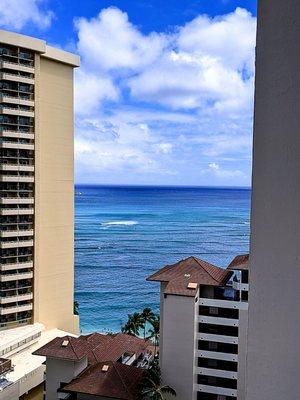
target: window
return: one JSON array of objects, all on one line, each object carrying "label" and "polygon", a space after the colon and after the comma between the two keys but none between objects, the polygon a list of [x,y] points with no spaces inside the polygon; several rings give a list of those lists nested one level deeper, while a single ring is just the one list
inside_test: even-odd
[{"label": "window", "polygon": [[216,307],[209,307],[209,313],[213,315],[218,315],[218,308]]},{"label": "window", "polygon": [[208,359],[208,366],[211,367],[217,367],[218,363],[217,360],[212,359]]},{"label": "window", "polygon": [[209,342],[209,345],[208,346],[210,350],[217,350],[218,348],[218,343],[216,342]]}]

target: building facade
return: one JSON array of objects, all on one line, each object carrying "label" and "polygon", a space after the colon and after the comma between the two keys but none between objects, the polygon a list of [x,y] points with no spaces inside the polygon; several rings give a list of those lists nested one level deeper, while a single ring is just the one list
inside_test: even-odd
[{"label": "building facade", "polygon": [[299,133],[300,117],[299,109],[300,105],[300,71],[300,33],[299,28],[300,2],[296,0],[274,1],[258,0],[258,23],[257,36],[253,168],[250,255],[250,269],[251,291],[249,295],[249,319],[247,365],[247,400],[255,400],[259,398],[266,400],[299,399],[300,340],[300,320],[299,315],[300,293],[299,287],[300,273],[299,238],[300,240],[300,137]]},{"label": "building facade", "polygon": [[37,322],[42,323],[47,329],[58,328],[70,332],[76,332],[78,328],[78,319],[73,314],[73,194],[73,70],[79,63],[79,58],[72,54],[50,47],[43,41],[25,36],[0,30],[0,202],[1,234],[0,251],[1,258],[0,271],[0,329],[12,328],[19,325]]},{"label": "building facade", "polygon": [[152,342],[134,336],[121,333],[109,335],[95,333],[87,335],[83,335],[76,338],[68,336],[57,337],[33,353],[37,356],[46,357],[46,383],[45,400],[67,399],[72,400],[103,400],[107,399],[116,400],[134,400],[139,399],[138,388],[140,380],[146,373],[154,357],[156,349]]},{"label": "building facade", "polygon": [[160,314],[161,318],[160,333],[160,359],[163,381],[175,389],[179,400],[245,400],[245,374],[248,306],[248,255],[236,257],[225,270],[193,257],[181,261],[177,264],[166,266],[148,278],[148,280],[161,282],[161,291]]}]

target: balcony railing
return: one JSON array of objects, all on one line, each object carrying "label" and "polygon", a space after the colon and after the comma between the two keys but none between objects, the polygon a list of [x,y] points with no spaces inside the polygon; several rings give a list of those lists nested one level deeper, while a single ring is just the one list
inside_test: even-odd
[{"label": "balcony railing", "polygon": [[16,327],[22,325],[31,323],[31,318],[25,318],[18,320],[14,320],[2,322],[0,322],[0,329],[7,328],[11,328]]}]

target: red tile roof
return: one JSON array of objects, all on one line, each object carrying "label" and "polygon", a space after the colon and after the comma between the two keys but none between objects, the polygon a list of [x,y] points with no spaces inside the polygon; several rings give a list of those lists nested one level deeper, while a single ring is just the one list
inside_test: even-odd
[{"label": "red tile roof", "polygon": [[122,333],[119,333],[110,337],[111,339],[106,346],[97,346],[93,352],[98,362],[103,361],[117,361],[125,352],[137,354],[137,358],[141,354],[146,352],[149,348],[153,346],[152,341],[146,340]]},{"label": "red tile roof", "polygon": [[[78,361],[87,355],[89,364],[93,364],[104,361],[117,361],[125,352],[134,353],[137,358],[143,353],[147,351],[151,351],[153,345],[151,341],[120,333],[113,335],[106,335],[98,333],[94,333],[89,335],[81,336],[77,338],[67,336],[60,338],[56,338],[39,349],[32,354],[53,358],[66,359],[73,361]],[[68,341],[67,346],[62,345],[64,341]]]},{"label": "red tile roof", "polygon": [[[64,359],[72,361],[77,361],[82,359],[86,355],[89,350],[88,342],[82,336],[77,338],[70,336],[65,336],[63,337],[57,337],[34,352],[32,353],[35,355]],[[65,346],[63,346],[63,342],[67,342],[69,343]]]},{"label": "red tile roof", "polygon": [[[146,373],[144,369],[134,367],[110,361],[111,362],[104,362],[93,365],[86,369],[82,373],[63,388],[63,392],[74,393],[82,393],[91,395],[123,400],[137,400],[137,389],[138,383],[143,375]],[[106,372],[102,370],[104,365],[108,365],[108,369]]]},{"label": "red tile roof", "polygon": [[234,258],[231,262],[227,268],[229,270],[248,270],[249,268],[249,254],[245,254],[243,255],[239,255]]},{"label": "red tile roof", "polygon": [[198,290],[193,288],[192,289],[188,288],[188,283],[196,283],[200,285],[206,285],[219,286],[227,283],[232,274],[232,272],[215,266],[205,261],[192,257],[186,259],[172,265],[168,265],[147,278],[148,281],[158,281],[167,283],[164,293],[169,294],[188,296],[194,297]]}]

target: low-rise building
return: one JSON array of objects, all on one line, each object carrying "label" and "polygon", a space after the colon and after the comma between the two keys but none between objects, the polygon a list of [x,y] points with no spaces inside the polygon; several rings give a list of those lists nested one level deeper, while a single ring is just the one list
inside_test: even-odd
[{"label": "low-rise building", "polygon": [[163,380],[176,390],[178,400],[245,400],[245,374],[248,304],[248,255],[235,257],[226,270],[194,257],[190,257],[175,264],[166,266],[146,279],[161,282],[160,321],[160,361]]},{"label": "low-rise building", "polygon": [[61,336],[65,336],[66,332],[56,329],[45,331],[42,324],[36,323],[36,324],[18,327],[13,329],[0,331],[0,400],[16,400],[20,398],[23,400],[39,399],[43,398],[45,374],[45,362],[46,358],[42,356],[37,357],[31,354],[36,350],[54,338]]},{"label": "low-rise building", "polygon": [[77,338],[70,336],[56,338],[33,353],[35,355],[46,357],[46,400],[69,399],[116,399],[131,400],[136,398],[137,383],[153,357],[155,349],[151,341],[121,333],[109,335],[94,333],[89,335],[83,335]]}]

